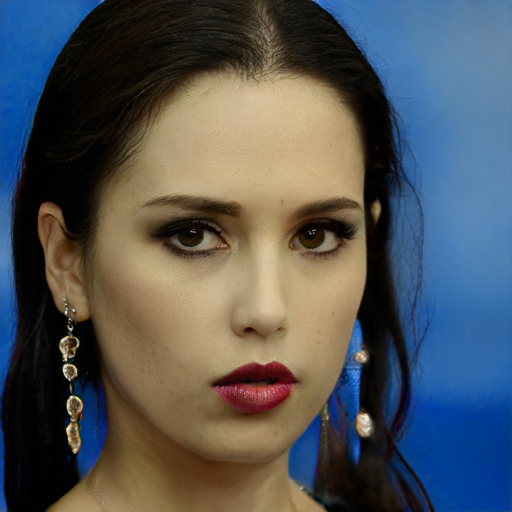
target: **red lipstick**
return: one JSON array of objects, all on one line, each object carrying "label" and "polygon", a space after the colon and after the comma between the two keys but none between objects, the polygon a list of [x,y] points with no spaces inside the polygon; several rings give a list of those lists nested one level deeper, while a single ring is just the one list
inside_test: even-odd
[{"label": "red lipstick", "polygon": [[285,366],[278,362],[272,362],[265,364],[253,363],[242,366],[213,384],[212,388],[219,398],[237,410],[246,413],[262,413],[277,407],[288,398],[293,390],[296,380],[292,372]]}]

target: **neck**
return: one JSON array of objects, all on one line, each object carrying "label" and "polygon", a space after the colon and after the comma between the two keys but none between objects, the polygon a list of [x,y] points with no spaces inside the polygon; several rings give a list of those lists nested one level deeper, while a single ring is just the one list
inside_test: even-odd
[{"label": "neck", "polygon": [[247,512],[294,511],[287,470],[287,453],[279,459],[265,464],[212,462],[193,455],[186,458],[178,458],[171,464],[166,464],[164,469],[158,460],[148,460],[142,457],[126,455],[119,457],[108,446],[93,471],[89,474],[85,483],[87,488],[104,512],[112,512],[122,510],[126,512],[145,510],[172,512],[179,511],[198,512],[208,510],[212,512]]},{"label": "neck", "polygon": [[197,512],[207,510],[211,512],[290,512],[296,510],[293,490],[288,477],[288,452],[269,462],[230,462],[209,460],[174,442],[139,417],[136,421],[125,421],[121,424],[117,420],[117,412],[109,409],[109,433],[101,456],[96,466],[84,481],[85,488],[97,505],[97,509],[107,512],[115,512],[119,510],[126,512],[145,510],[172,512],[178,511]]}]

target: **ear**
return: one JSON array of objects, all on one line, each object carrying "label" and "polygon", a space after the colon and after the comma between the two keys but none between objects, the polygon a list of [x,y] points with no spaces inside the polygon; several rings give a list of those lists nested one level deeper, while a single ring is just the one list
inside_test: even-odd
[{"label": "ear", "polygon": [[62,210],[55,203],[45,202],[40,206],[38,218],[38,235],[44,251],[46,279],[56,305],[57,309],[63,313],[65,309],[63,299],[66,298],[71,306],[76,309],[75,321],[82,321],[90,318],[90,309],[85,290],[80,252],[76,244],[68,239]]},{"label": "ear", "polygon": [[375,225],[377,224],[380,217],[382,211],[382,207],[380,202],[377,198],[370,206],[370,212],[372,216]]}]

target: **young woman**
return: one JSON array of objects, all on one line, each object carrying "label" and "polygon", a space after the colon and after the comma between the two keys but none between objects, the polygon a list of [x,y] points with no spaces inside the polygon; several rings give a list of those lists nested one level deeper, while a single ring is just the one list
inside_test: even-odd
[{"label": "young woman", "polygon": [[[40,100],[26,152],[16,198],[13,232],[18,315],[16,346],[5,389],[3,416],[6,454],[5,487],[9,511],[97,511],[366,511],[427,510],[432,508],[418,479],[394,447],[410,401],[408,356],[389,261],[390,196],[404,183],[393,113],[377,75],[345,31],[325,10],[310,0],[106,0],[83,21],[57,59]],[[100,460],[89,474],[79,482],[75,457],[81,448],[80,423],[84,410],[77,381],[104,387],[109,429]],[[288,476],[288,449],[321,410],[322,436],[314,491],[304,493]],[[356,425],[361,450],[355,458],[350,451],[346,407],[339,392],[348,344],[356,321],[360,323],[365,347],[354,356],[363,367]],[[391,356],[398,360],[400,395],[393,419],[388,417]]]}]

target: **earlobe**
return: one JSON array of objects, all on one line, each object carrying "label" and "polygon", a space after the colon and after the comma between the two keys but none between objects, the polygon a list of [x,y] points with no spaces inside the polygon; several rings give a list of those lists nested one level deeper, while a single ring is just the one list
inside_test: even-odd
[{"label": "earlobe", "polygon": [[377,199],[371,204],[370,209],[371,214],[375,225],[377,224],[381,214],[382,210],[382,206],[379,200]]},{"label": "earlobe", "polygon": [[90,311],[83,281],[80,252],[77,246],[66,235],[66,229],[64,217],[61,208],[54,203],[46,202],[40,206],[38,218],[38,233],[45,257],[45,270],[47,282],[58,310],[64,313],[64,297],[76,310],[76,321],[82,321],[90,318]]}]

